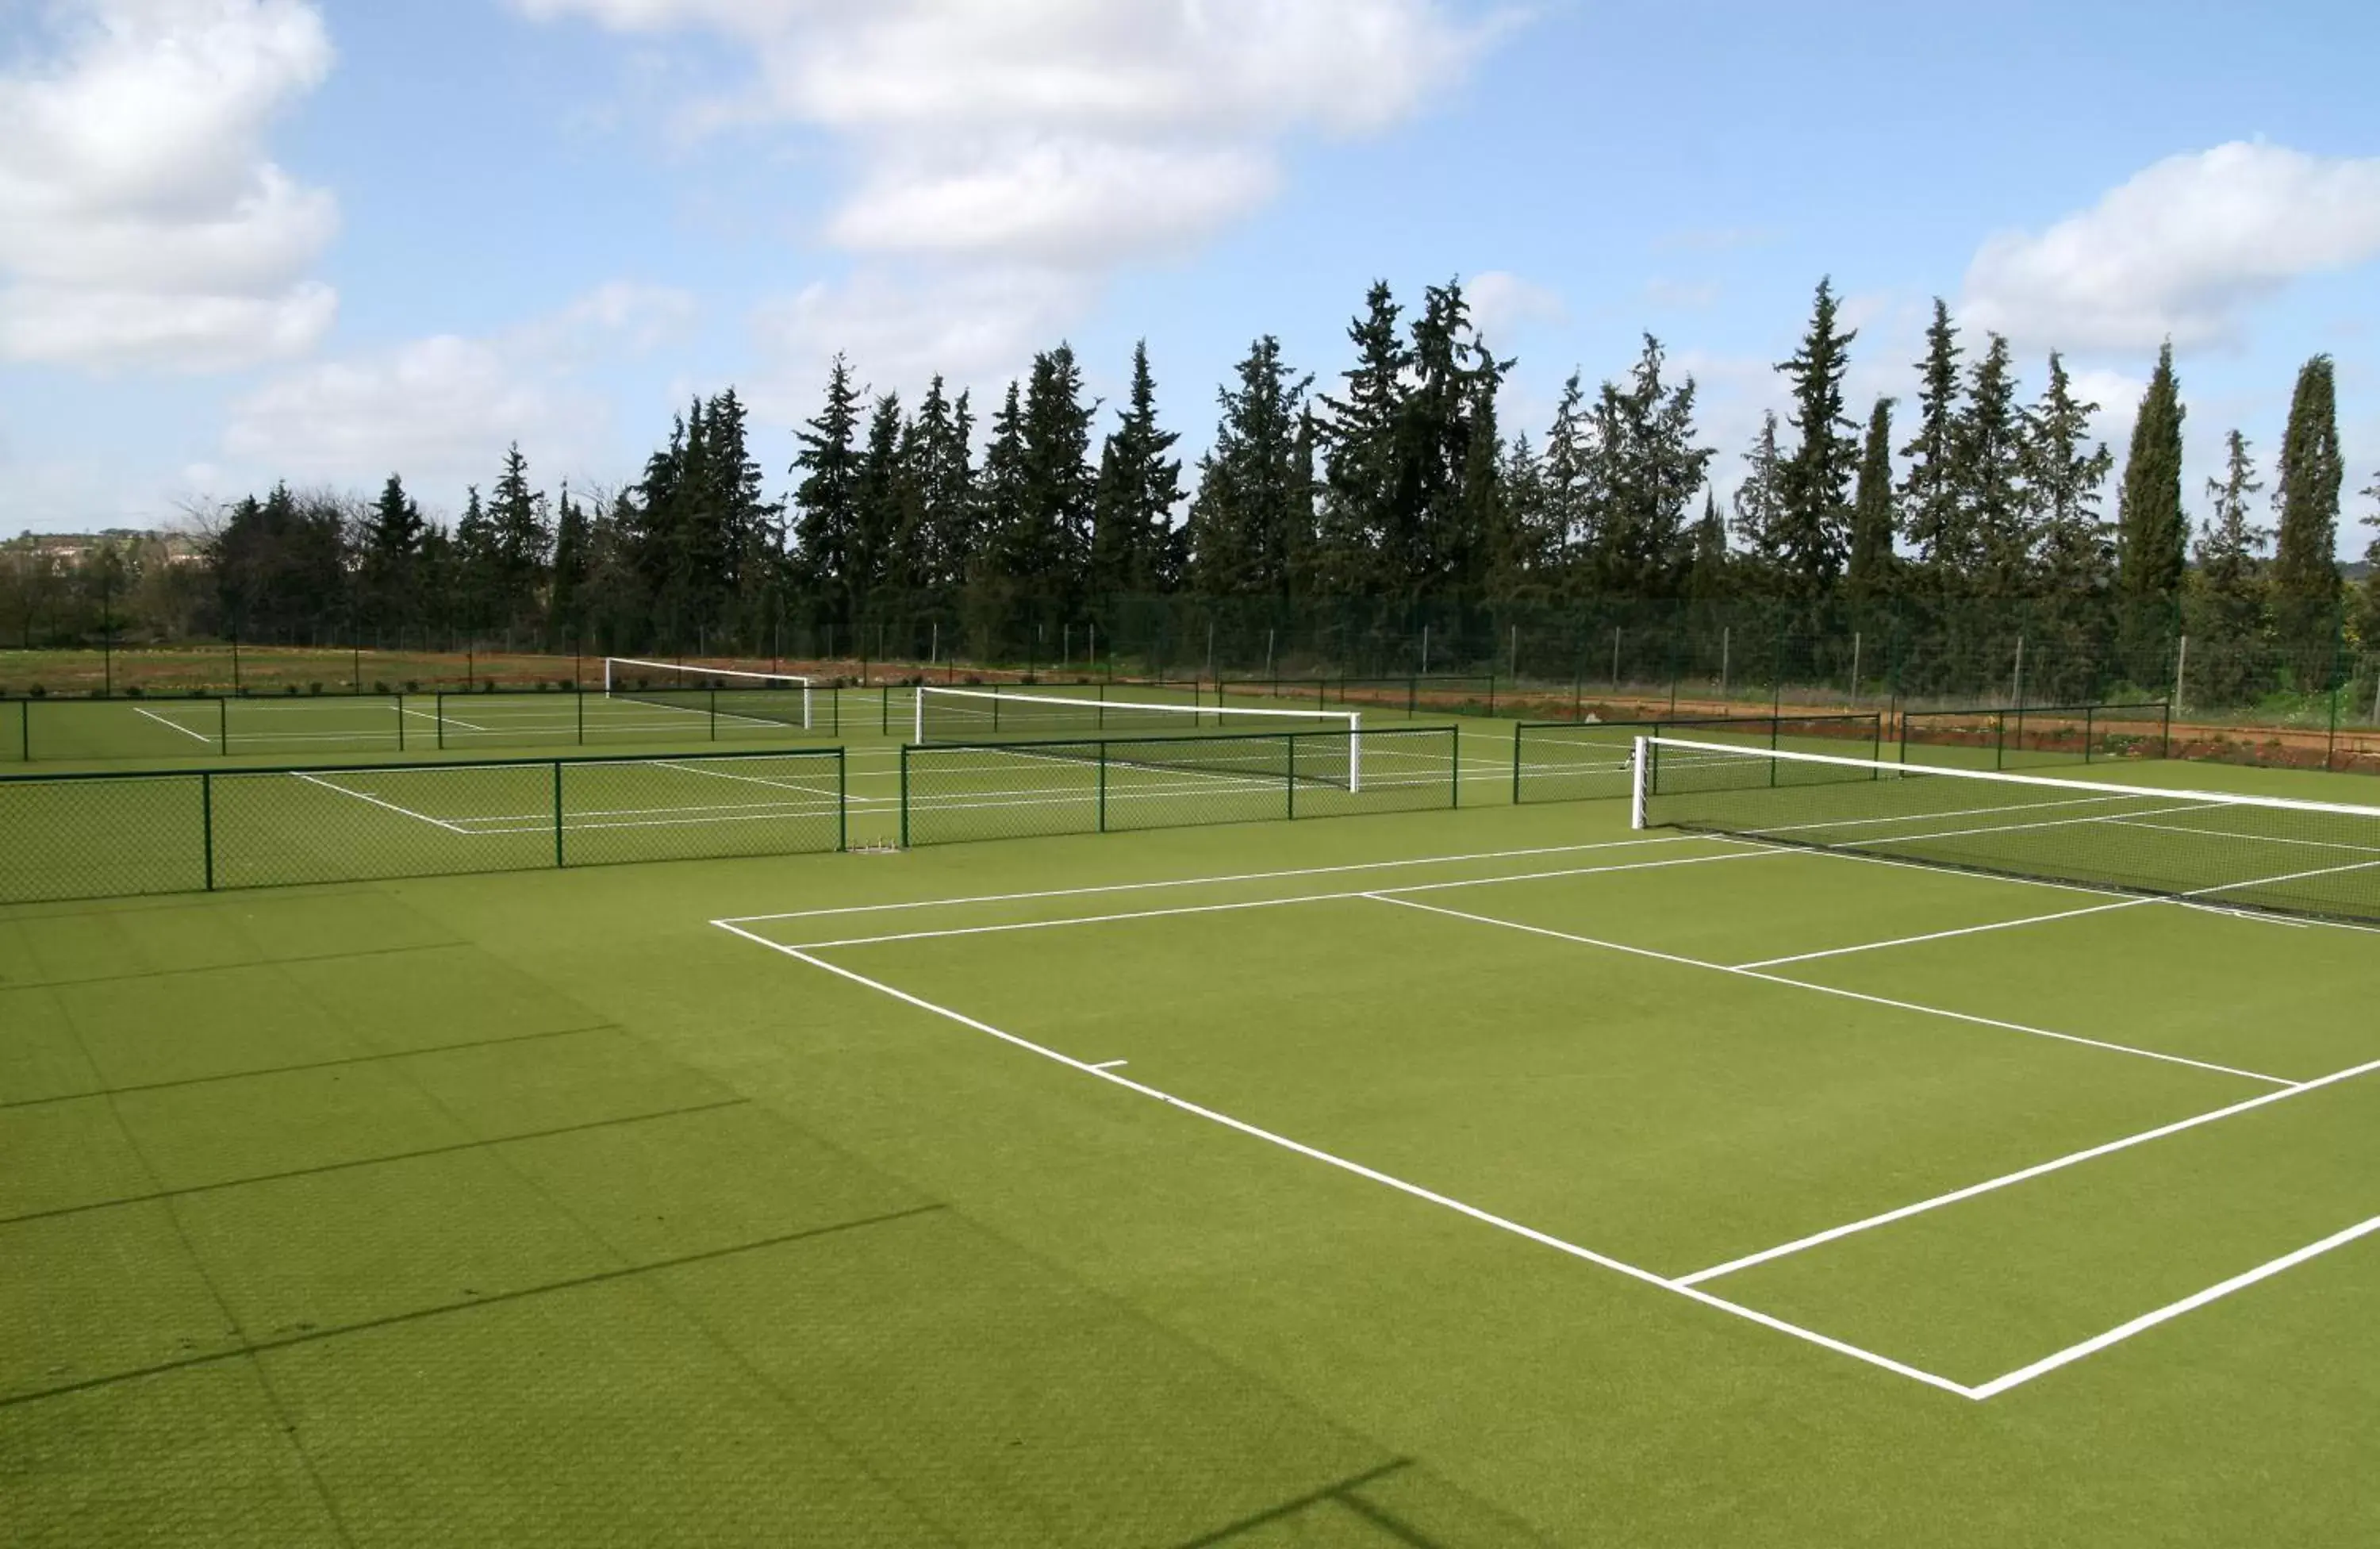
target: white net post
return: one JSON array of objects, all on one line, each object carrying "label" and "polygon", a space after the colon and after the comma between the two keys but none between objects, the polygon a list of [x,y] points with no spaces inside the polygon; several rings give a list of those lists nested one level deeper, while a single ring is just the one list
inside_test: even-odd
[{"label": "white net post", "polygon": [[930,686],[919,684],[914,691],[914,718],[913,743],[922,746],[925,742],[925,726],[928,698],[933,691]]},{"label": "white net post", "polygon": [[1360,713],[1350,717],[1348,733],[1349,740],[1349,787],[1351,794],[1362,791],[1362,737]]},{"label": "white net post", "polygon": [[1633,830],[1645,830],[1648,826],[1646,816],[1647,779],[1650,760],[1650,740],[1643,736],[1633,739],[1631,762],[1631,826]]}]

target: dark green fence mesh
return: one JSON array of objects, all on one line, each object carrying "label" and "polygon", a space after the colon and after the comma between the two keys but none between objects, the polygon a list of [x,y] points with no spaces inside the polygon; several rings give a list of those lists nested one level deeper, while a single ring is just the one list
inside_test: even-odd
[{"label": "dark green fence mesh", "polygon": [[1621,799],[1631,795],[1631,761],[1636,738],[1660,734],[1761,749],[1837,753],[1866,759],[1880,756],[1884,717],[1870,713],[1832,715],[1761,715],[1572,723],[1521,723],[1514,730],[1512,799],[1515,803],[1588,799]]},{"label": "dark green fence mesh", "polygon": [[1451,807],[1459,803],[1459,733],[1452,727],[1398,727],[1377,730],[1028,741],[904,748],[902,768],[904,845],[1260,821]]},{"label": "dark green fence mesh", "polygon": [[142,774],[12,775],[0,781],[0,903],[517,870],[627,861],[832,851],[844,845],[844,761],[841,748],[662,758],[197,771]]},{"label": "dark green fence mesh", "polygon": [[2120,759],[2166,758],[2170,747],[2170,708],[2164,700],[2117,703],[1990,707],[1966,710],[1905,712],[1900,723],[1900,761],[1959,767],[2001,769]]}]

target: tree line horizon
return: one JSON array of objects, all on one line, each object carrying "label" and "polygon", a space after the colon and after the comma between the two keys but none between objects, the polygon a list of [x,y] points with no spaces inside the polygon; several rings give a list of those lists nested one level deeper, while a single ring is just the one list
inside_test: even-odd
[{"label": "tree line horizon", "polygon": [[2122,460],[2088,433],[2095,414],[2054,349],[2040,395],[2026,402],[2007,338],[1969,339],[1937,299],[1910,402],[1881,396],[1855,421],[1843,393],[1853,342],[1829,280],[1820,280],[1795,353],[1778,365],[1791,408],[1765,415],[1722,508],[1696,419],[1698,386],[1649,332],[1628,370],[1592,387],[1573,370],[1545,428],[1504,433],[1498,398],[1516,361],[1491,352],[1458,280],[1427,287],[1413,310],[1376,282],[1345,331],[1354,360],[1323,389],[1260,335],[1216,394],[1214,443],[1193,465],[1178,456],[1144,341],[1120,406],[1086,398],[1081,361],[1065,342],[1041,352],[988,409],[936,375],[916,401],[868,391],[838,354],[778,498],[749,450],[749,410],[734,388],[689,403],[634,483],[599,494],[538,489],[516,443],[484,495],[474,484],[451,529],[429,519],[397,471],[372,500],[281,484],[202,514],[200,563],[173,566],[138,543],[103,542],[69,567],[21,543],[0,546],[0,636],[26,643],[128,628],[155,637],[383,642],[472,637],[598,651],[782,652],[788,640],[922,655],[920,628],[986,653],[1054,620],[1094,625],[1126,596],[1275,607],[1358,598],[1384,606],[1556,610],[1597,600],[1755,608],[1771,617],[1884,606],[1975,614],[2017,604],[2079,650],[2153,628],[2232,640],[2380,642],[2380,567],[2351,587],[2336,560],[2345,478],[2330,356],[2302,365],[2266,479],[2252,444],[2232,428],[2197,522],[2182,492],[2186,407],[2170,343],[2160,351]]}]

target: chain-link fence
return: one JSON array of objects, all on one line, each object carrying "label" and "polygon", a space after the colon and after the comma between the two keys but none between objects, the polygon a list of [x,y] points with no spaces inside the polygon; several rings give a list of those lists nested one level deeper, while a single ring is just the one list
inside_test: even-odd
[{"label": "chain-link fence", "polygon": [[1829,753],[1875,760],[1882,755],[1885,728],[1881,714],[1656,718],[1633,721],[1567,722],[1523,722],[1513,728],[1512,803],[1625,799],[1630,796],[1634,743],[1641,737],[1669,735],[1761,749]]},{"label": "chain-link fence", "polygon": [[657,860],[836,851],[845,844],[845,763],[842,749],[640,758],[583,759],[91,774],[12,775],[0,779],[0,903]]},{"label": "chain-link fence", "polygon": [[904,845],[1261,821],[1454,807],[1460,800],[1459,734],[1454,727],[1398,727],[1379,729],[1033,741],[905,747],[902,756],[902,841]]},{"label": "chain-link fence", "polygon": [[2171,748],[2171,708],[2162,700],[2107,704],[2009,706],[1966,710],[1902,712],[1899,723],[1899,754],[1901,762],[1997,770],[2065,763],[2168,757]]}]

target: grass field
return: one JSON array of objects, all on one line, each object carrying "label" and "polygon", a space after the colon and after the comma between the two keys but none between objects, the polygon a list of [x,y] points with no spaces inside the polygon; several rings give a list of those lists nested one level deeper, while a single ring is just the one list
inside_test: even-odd
[{"label": "grass field", "polygon": [[[2369,933],[1628,828],[1624,801],[1510,805],[1512,726],[1465,726],[1461,810],[832,853],[0,908],[0,1540],[13,1543],[1088,1544],[2365,1544],[2380,1531],[2365,1461],[2380,1443],[2379,938]],[[2128,762],[2112,778],[2369,800],[2362,778]],[[507,809],[444,806],[381,774],[309,799],[476,835]],[[890,836],[898,751],[849,736],[854,843]],[[700,777],[642,788],[636,822],[712,834]]]}]

